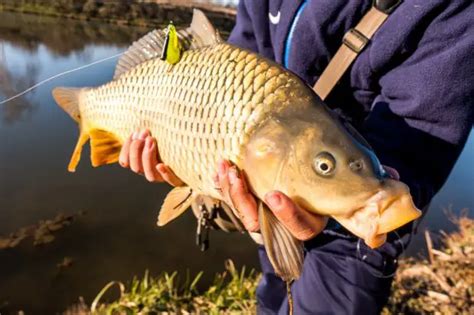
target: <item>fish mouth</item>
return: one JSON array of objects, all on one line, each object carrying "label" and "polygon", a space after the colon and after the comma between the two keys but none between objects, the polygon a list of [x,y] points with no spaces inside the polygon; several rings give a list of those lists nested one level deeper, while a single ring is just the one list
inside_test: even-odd
[{"label": "fish mouth", "polygon": [[416,219],[421,216],[421,211],[414,205],[412,197],[409,192],[409,188],[401,182],[390,179],[386,179],[379,190],[366,200],[365,205],[354,210],[350,216],[346,217],[339,216],[334,218],[338,221],[347,229],[357,236],[363,239],[368,246],[372,248],[376,248],[384,244],[388,233]]},{"label": "fish mouth", "polygon": [[387,179],[384,184],[384,189],[376,193],[373,197],[368,200],[368,206],[376,209],[378,216],[370,224],[364,239],[366,243],[369,247],[374,248],[381,246],[386,240],[387,233],[391,232],[420,217],[422,213],[415,205],[409,192],[409,188],[404,184],[398,181]]}]

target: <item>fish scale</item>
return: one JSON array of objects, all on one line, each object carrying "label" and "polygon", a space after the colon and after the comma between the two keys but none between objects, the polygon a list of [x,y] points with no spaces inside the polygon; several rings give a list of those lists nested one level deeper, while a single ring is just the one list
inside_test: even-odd
[{"label": "fish scale", "polygon": [[[227,44],[221,43],[212,47],[185,52],[178,64],[174,66],[158,59],[154,59],[143,63],[123,74],[117,79],[103,86],[84,91],[83,116],[85,122],[89,121],[101,126],[120,137],[123,142],[135,129],[148,128],[157,138],[161,159],[189,186],[199,188],[201,192],[218,198],[212,179],[217,161],[221,158],[229,159],[238,165],[241,151],[254,128],[276,104],[284,104],[286,91],[293,88],[298,89],[301,83],[266,60],[252,53]],[[279,97],[279,102],[274,102],[275,97]]]}]

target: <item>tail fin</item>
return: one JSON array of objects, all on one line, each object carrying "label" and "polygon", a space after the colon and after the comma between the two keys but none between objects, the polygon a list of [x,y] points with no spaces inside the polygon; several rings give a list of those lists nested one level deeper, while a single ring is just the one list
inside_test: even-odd
[{"label": "tail fin", "polygon": [[79,99],[80,94],[82,89],[78,88],[69,88],[60,87],[53,89],[52,93],[55,100],[61,108],[71,116],[76,122],[80,123]]}]

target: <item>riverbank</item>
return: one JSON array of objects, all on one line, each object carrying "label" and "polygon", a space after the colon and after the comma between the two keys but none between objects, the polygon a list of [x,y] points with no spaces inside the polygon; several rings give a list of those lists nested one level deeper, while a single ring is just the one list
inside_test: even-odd
[{"label": "riverbank", "polygon": [[[192,279],[187,275],[179,282],[177,273],[166,273],[156,278],[150,277],[147,272],[142,280],[134,279],[128,287],[119,282],[110,282],[98,295],[90,307],[83,302],[69,309],[65,314],[69,315],[90,314],[142,314],[166,312],[180,314],[207,314],[256,313],[255,290],[261,275],[252,270],[248,272],[243,268],[238,271],[230,260],[225,263],[226,271],[217,274],[212,285],[199,291],[198,286],[201,273]],[[452,219],[459,229],[448,235],[441,231],[440,248],[436,249],[429,246],[430,259],[402,259],[392,289],[392,296],[381,314],[474,314],[474,220],[464,216]],[[115,302],[102,303],[103,295],[116,286],[121,294]],[[431,243],[431,237],[427,236],[428,243]]]},{"label": "riverbank", "polygon": [[208,3],[188,1],[165,1],[161,0],[151,1],[129,1],[125,0],[112,2],[96,0],[62,0],[58,1],[38,0],[25,0],[21,1],[11,0],[0,0],[0,11],[8,11],[41,15],[58,17],[89,21],[98,21],[123,25],[130,25],[150,27],[162,27],[172,21],[177,25],[187,25],[191,20],[193,8],[198,8],[204,11],[216,28],[226,34],[231,30],[235,22],[236,9],[229,7],[225,7]]}]

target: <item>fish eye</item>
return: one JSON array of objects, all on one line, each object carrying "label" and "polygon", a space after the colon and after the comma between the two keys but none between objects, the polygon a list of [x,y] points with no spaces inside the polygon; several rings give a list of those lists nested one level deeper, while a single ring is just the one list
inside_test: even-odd
[{"label": "fish eye", "polygon": [[330,153],[326,152],[320,152],[315,158],[313,162],[313,168],[317,174],[324,176],[328,176],[332,174],[336,166],[336,162],[335,159]]}]

